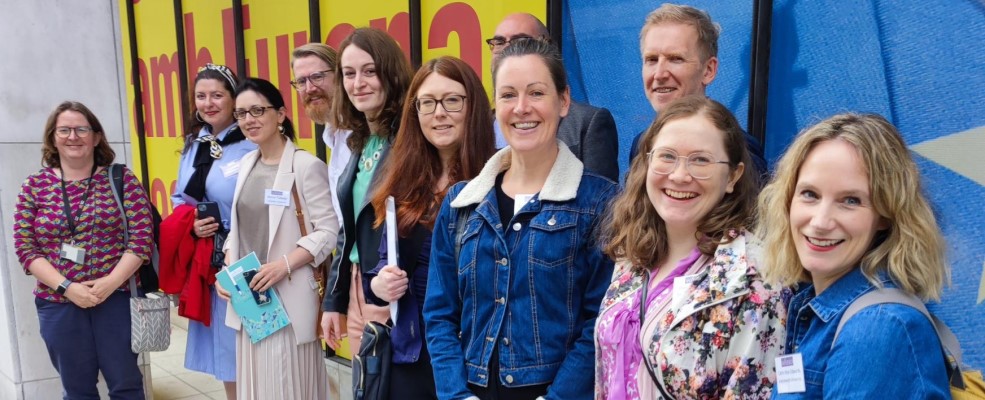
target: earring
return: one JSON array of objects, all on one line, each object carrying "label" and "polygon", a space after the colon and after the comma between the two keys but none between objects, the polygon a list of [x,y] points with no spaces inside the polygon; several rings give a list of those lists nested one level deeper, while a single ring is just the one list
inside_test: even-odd
[{"label": "earring", "polygon": [[205,122],[200,115],[199,111],[196,110],[195,115],[196,120],[200,122]]},{"label": "earring", "polygon": [[278,126],[278,130],[280,134],[284,134],[285,130],[283,125],[281,124],[279,125]]}]

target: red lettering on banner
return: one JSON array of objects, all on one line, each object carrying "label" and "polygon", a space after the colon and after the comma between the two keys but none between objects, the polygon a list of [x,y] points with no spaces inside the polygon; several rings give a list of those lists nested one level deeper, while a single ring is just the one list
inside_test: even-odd
[{"label": "red lettering on banner", "polygon": [[[297,105],[298,115],[295,125],[298,131],[298,138],[305,139],[309,139],[313,137],[313,126],[310,119],[304,111],[303,103],[302,103],[299,92],[291,89],[289,81],[293,70],[291,68],[286,70],[282,75],[287,76],[287,80],[281,84],[281,91],[286,90],[284,100],[290,100],[293,94],[295,100],[288,105]],[[300,31],[295,33],[293,39],[295,48],[309,42],[309,34],[305,31]],[[285,54],[284,59],[279,61],[280,65],[284,65],[292,67],[289,57]]]},{"label": "red lettering on banner", "polygon": [[326,44],[334,49],[338,49],[340,43],[350,34],[356,29],[353,25],[346,23],[342,23],[335,26],[331,29],[324,42]]},{"label": "red lettering on banner", "polygon": [[374,19],[369,21],[369,26],[387,32],[399,44],[407,60],[411,60],[410,49],[410,25],[409,14],[405,12],[400,12],[393,16],[388,26],[385,18]]},{"label": "red lettering on banner", "polygon": [[481,25],[475,10],[469,5],[462,3],[450,3],[441,8],[433,18],[428,37],[428,49],[444,48],[448,46],[448,37],[453,32],[458,34],[460,58],[473,68],[473,69],[481,78],[483,69],[482,60],[482,54],[483,50],[481,34]]},{"label": "red lettering on banner", "polygon": [[[169,193],[163,181],[159,178],[154,178],[150,188],[150,196],[151,202],[157,209],[160,213],[162,218],[166,218],[170,213],[172,208],[171,205]],[[176,183],[172,182],[172,191]]]},{"label": "red lettering on banner", "polygon": [[[237,76],[244,76],[241,72],[237,70],[235,36],[235,31],[233,10],[231,9],[224,9],[221,13],[223,37],[224,57],[226,64]],[[248,6],[244,6],[244,19],[246,19],[245,12]]]},{"label": "red lettering on banner", "polygon": [[207,64],[213,62],[211,54],[207,48],[202,48],[197,50],[194,23],[194,18],[193,13],[185,13],[184,23],[186,36],[185,45],[185,54],[189,56],[188,62],[189,84],[193,87],[189,90],[194,92],[194,80],[197,74],[198,70]]},{"label": "red lettering on banner", "polygon": [[[264,38],[256,40],[257,68],[256,76],[269,81],[270,80],[269,59],[267,39]],[[248,67],[247,75],[250,72]]]},{"label": "red lettering on banner", "polygon": [[176,83],[172,78],[177,78],[179,72],[177,56],[176,52],[169,57],[165,54],[150,59],[150,74],[154,95],[152,100],[153,104],[155,128],[157,133],[155,136],[163,137],[162,103],[160,98],[162,93],[165,95],[165,102],[163,105],[167,112],[168,132],[168,137],[176,137],[177,133],[175,126],[174,94]]}]

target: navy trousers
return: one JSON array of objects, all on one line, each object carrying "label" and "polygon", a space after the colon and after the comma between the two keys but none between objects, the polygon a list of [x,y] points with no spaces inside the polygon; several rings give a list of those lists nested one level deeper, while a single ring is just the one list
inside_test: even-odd
[{"label": "navy trousers", "polygon": [[56,303],[36,298],[35,303],[38,311],[41,335],[46,345],[52,363],[60,376],[64,391],[64,400],[96,400],[100,398],[97,389],[98,373],[102,372],[107,384],[111,399],[144,399],[143,377],[137,364],[137,354],[131,351],[130,341],[131,329],[128,292],[116,291],[102,303],[92,308],[84,309],[70,303]]}]

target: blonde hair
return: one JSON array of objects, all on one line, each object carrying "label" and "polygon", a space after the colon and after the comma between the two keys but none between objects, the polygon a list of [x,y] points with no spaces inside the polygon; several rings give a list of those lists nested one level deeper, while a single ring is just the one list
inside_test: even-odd
[{"label": "blonde hair", "polygon": [[800,168],[809,153],[820,143],[831,140],[841,140],[853,146],[866,170],[874,210],[889,223],[889,229],[877,235],[873,247],[861,259],[860,268],[869,281],[878,287],[877,274],[884,270],[900,289],[926,300],[939,300],[944,283],[949,281],[949,270],[946,264],[945,243],[932,210],[922,192],[920,175],[900,134],[892,124],[880,115],[847,113],[833,116],[801,132],[778,163],[773,179],[763,190],[759,198],[757,227],[765,248],[763,275],[767,281],[787,285],[811,280],[810,274],[804,269],[794,245],[789,216]]},{"label": "blonde hair", "polygon": [[694,26],[698,36],[698,45],[701,52],[702,61],[706,61],[712,57],[717,57],[718,49],[718,41],[721,30],[720,26],[713,22],[709,14],[702,10],[690,6],[665,3],[658,8],[650,12],[646,17],[639,36],[641,50],[643,45],[643,41],[650,28],[665,23],[674,23]]},{"label": "blonde hair", "polygon": [[[722,134],[722,139],[729,162],[729,171],[735,171],[740,163],[746,166],[733,188],[698,224],[696,235],[699,240],[699,249],[704,254],[713,254],[718,245],[731,242],[734,238],[728,231],[749,228],[755,205],[755,198],[758,187],[746,146],[744,134],[735,118],[724,105],[700,95],[684,97],[669,104],[640,140],[638,155],[631,162],[624,189],[613,202],[611,211],[604,223],[605,253],[614,260],[626,260],[632,264],[634,270],[648,270],[667,256],[669,246],[665,223],[654,208],[648,197],[646,183],[649,162],[648,157],[657,136],[668,122],[699,115],[711,122]],[[711,240],[700,240],[705,237]]]}]

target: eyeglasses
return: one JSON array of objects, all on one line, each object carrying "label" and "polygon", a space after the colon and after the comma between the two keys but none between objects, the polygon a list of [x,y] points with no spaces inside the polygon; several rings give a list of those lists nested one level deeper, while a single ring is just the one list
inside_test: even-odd
[{"label": "eyeglasses", "polygon": [[489,47],[493,51],[498,51],[506,47],[512,41],[527,39],[539,39],[523,34],[519,34],[510,38],[506,38],[501,36],[497,36],[485,40]]},{"label": "eyeglasses", "polygon": [[649,168],[655,173],[663,175],[668,175],[674,172],[679,164],[680,159],[686,159],[686,171],[695,179],[707,179],[711,177],[714,172],[714,166],[717,164],[729,164],[729,161],[723,161],[717,160],[711,154],[704,152],[693,153],[687,156],[680,156],[675,150],[661,148],[655,149],[647,153]]},{"label": "eyeglasses", "polygon": [[434,99],[430,98],[418,99],[415,104],[419,114],[425,115],[430,114],[435,112],[439,103],[446,112],[457,112],[463,109],[466,97],[461,95],[449,95],[441,99]]},{"label": "eyeglasses", "polygon": [[89,136],[93,131],[92,127],[86,126],[80,126],[74,127],[62,126],[60,127],[56,127],[55,132],[57,136],[62,138],[66,138],[70,137],[73,131],[79,138],[84,138]]},{"label": "eyeglasses", "polygon": [[266,107],[258,106],[251,106],[248,110],[238,109],[234,110],[233,113],[234,118],[238,120],[244,120],[248,112],[253,117],[257,118],[261,117],[267,109],[275,109],[278,107],[272,106],[264,106]]},{"label": "eyeglasses", "polygon": [[334,70],[329,69],[310,74],[306,77],[300,77],[293,81],[290,81],[290,83],[295,89],[299,91],[304,90],[309,82],[313,85],[316,86],[320,85],[325,78]]}]

